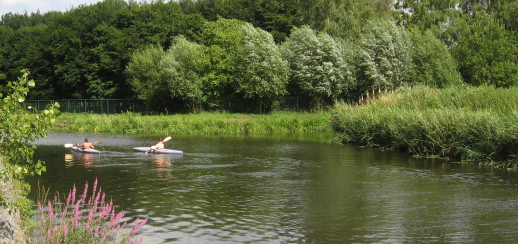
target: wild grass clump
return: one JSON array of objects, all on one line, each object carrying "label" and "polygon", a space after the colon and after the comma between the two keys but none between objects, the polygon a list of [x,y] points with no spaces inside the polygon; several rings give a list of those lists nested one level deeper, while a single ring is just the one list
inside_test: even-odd
[{"label": "wild grass clump", "polygon": [[[49,244],[58,243],[135,243],[132,239],[134,238],[136,233],[147,221],[147,219],[142,220],[136,219],[131,230],[127,233],[123,233],[127,223],[121,221],[124,216],[124,212],[116,213],[112,201],[106,201],[105,195],[100,188],[97,191],[97,178],[94,183],[92,192],[90,198],[86,199],[88,192],[88,183],[85,184],[83,194],[79,199],[76,195],[76,189],[75,184],[63,204],[58,193],[57,193],[52,201],[47,199],[49,189],[39,188],[38,197],[39,223],[36,227],[36,232],[37,236],[34,239],[35,243],[45,243]],[[143,238],[140,238],[136,243],[142,243]]]},{"label": "wild grass clump", "polygon": [[104,115],[94,114],[63,114],[58,118],[56,129],[65,131],[76,132],[105,133],[136,134],[185,134],[228,134],[232,135],[251,134],[294,133],[306,132],[325,133],[330,133],[332,132],[329,122],[330,113],[299,113],[284,112],[265,115],[245,114],[213,113],[188,114],[166,115],[156,115],[144,116],[139,114],[131,113]]},{"label": "wild grass clump", "polygon": [[413,155],[424,157],[440,157],[500,167],[506,167],[517,166],[518,144],[518,110],[516,109],[518,88],[500,89],[489,87],[479,87],[451,88],[440,90],[422,87],[386,94],[370,101],[366,105],[358,106],[343,104],[337,106],[332,115],[332,127],[342,142],[374,146],[406,151]]}]

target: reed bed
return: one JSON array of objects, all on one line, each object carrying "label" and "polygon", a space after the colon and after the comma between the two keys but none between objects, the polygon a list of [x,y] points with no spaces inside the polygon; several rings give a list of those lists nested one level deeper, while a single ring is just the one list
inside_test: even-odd
[{"label": "reed bed", "polygon": [[518,88],[500,89],[489,87],[458,87],[439,90],[423,87],[418,87],[411,89],[407,89],[391,94],[385,94],[369,101],[365,105],[357,106],[342,104],[336,107],[332,114],[331,124],[341,142],[380,147],[390,149],[406,151],[413,155],[421,157],[435,157],[448,158],[461,161],[496,167],[516,167],[518,162],[516,155],[518,155],[518,111],[516,106],[518,102]]},{"label": "reed bed", "polygon": [[132,113],[105,115],[93,114],[62,114],[57,120],[55,130],[66,131],[98,133],[139,134],[169,134],[173,135],[206,134],[262,134],[285,133],[303,133],[307,132],[322,133],[332,133],[329,117],[330,113],[299,113],[283,112],[264,115],[242,114],[214,113],[163,115],[145,116],[138,114]]}]

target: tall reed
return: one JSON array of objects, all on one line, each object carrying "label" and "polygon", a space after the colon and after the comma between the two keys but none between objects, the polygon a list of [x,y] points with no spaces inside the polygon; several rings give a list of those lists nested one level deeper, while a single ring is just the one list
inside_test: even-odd
[{"label": "tall reed", "polygon": [[[52,201],[47,199],[49,190],[39,186],[38,197],[39,224],[37,224],[36,229],[37,236],[32,240],[36,243],[45,243],[49,244],[60,243],[135,243],[132,239],[135,237],[136,232],[142,228],[146,223],[148,219],[140,220],[137,218],[133,223],[133,227],[129,231],[125,230],[127,222],[121,222],[125,212],[116,213],[112,201],[107,202],[106,197],[101,188],[97,189],[97,180],[96,178],[90,196],[87,200],[88,190],[88,183],[86,183],[82,195],[77,196],[77,190],[75,184],[66,199],[61,199],[57,192]],[[143,239],[142,237],[136,243],[142,243]]]},{"label": "tall reed", "polygon": [[407,89],[391,94],[385,94],[369,101],[366,105],[358,106],[343,104],[337,106],[333,112],[331,124],[341,142],[376,146],[406,151],[413,155],[427,157],[441,157],[499,167],[508,167],[518,165],[518,125],[514,122],[518,120],[517,99],[518,88],[498,89],[491,87],[476,87],[451,88],[439,90],[423,87],[419,87],[412,89]]}]

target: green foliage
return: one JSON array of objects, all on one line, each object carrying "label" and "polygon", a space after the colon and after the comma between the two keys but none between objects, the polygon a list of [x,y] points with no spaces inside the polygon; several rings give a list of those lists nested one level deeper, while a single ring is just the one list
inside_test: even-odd
[{"label": "green foliage", "polygon": [[237,93],[243,93],[245,99],[251,99],[255,101],[259,101],[259,106],[265,105],[269,106],[274,102],[279,100],[287,93],[286,88],[288,72],[288,67],[286,62],[282,59],[281,54],[272,37],[269,33],[260,29],[254,28],[249,23],[242,27],[243,42],[239,49],[239,53],[235,57],[235,69],[234,80]]},{"label": "green foliage", "polygon": [[323,113],[314,114],[310,113],[299,113],[283,112],[281,113],[273,113],[268,115],[216,113],[201,113],[197,114],[158,116],[159,115],[145,116],[130,113],[107,115],[65,114],[61,115],[58,122],[67,120],[66,127],[56,128],[62,131],[86,132],[95,133],[110,133],[143,134],[199,135],[210,134],[242,135],[251,134],[276,134],[310,132],[311,133],[331,133],[331,128],[329,122],[329,113]]},{"label": "green foliage", "polygon": [[232,20],[220,18],[215,22],[207,22],[204,26],[200,38],[200,42],[207,47],[206,54],[209,59],[209,64],[203,78],[204,82],[204,91],[208,105],[213,108],[222,107],[231,100],[234,95],[234,90],[230,84],[234,70],[234,58],[237,54],[237,49],[243,41],[243,36],[240,28],[246,23],[236,20]]},{"label": "green foliage", "polygon": [[[464,82],[474,85],[488,84],[504,87],[512,86],[518,79],[516,35],[518,31],[518,2],[511,0],[488,1],[472,0],[461,1],[379,0],[366,1],[348,0],[193,0],[141,2],[117,0],[104,0],[90,5],[82,5],[65,12],[5,14],[0,21],[0,91],[5,91],[8,81],[16,79],[19,70],[28,67],[37,83],[27,96],[32,99],[89,98],[128,98],[143,97],[153,112],[194,111],[198,108],[227,111],[256,111],[257,106],[271,108],[278,105],[278,97],[286,93],[312,101],[310,107],[332,105],[334,100],[349,99],[358,94],[407,84],[422,83],[438,87],[459,82],[455,64]],[[159,72],[169,91],[152,96],[149,90],[128,86],[128,81],[135,78],[124,76],[133,56],[151,45],[176,53],[175,58],[165,55],[161,62],[167,63],[168,72]],[[284,55],[291,69],[306,66],[305,77],[298,77],[292,72],[284,93],[280,80],[283,65],[274,65],[277,53],[271,42],[269,35],[286,50],[295,43],[306,43],[308,56]],[[297,31],[310,28],[315,31],[312,38],[286,38]],[[260,29],[252,30],[243,31],[249,24]],[[407,33],[410,29],[413,33],[411,43]],[[203,48],[203,54],[189,52]],[[447,50],[436,38],[447,44]],[[192,62],[186,56],[194,55]],[[167,100],[158,101],[165,96],[169,96]]]},{"label": "green foliage", "polygon": [[198,44],[188,41],[182,36],[180,36],[169,49],[165,55],[162,65],[168,81],[168,87],[171,93],[171,97],[177,97],[183,100],[187,101],[192,110],[196,110],[196,105],[195,103],[201,99],[203,94],[202,89],[203,83],[202,76],[206,66],[207,66],[207,60],[204,56],[204,47]]},{"label": "green foliage", "polygon": [[412,71],[412,84],[422,84],[427,86],[440,88],[452,85],[458,85],[462,83],[462,79],[458,71],[457,64],[449,52],[445,44],[435,37],[431,31],[427,30],[423,33],[417,29],[411,29],[410,33],[411,35],[413,45],[412,56],[412,62],[413,66]]},{"label": "green foliage", "polygon": [[288,61],[290,69],[290,80],[291,86],[296,88],[299,94],[314,100],[316,106],[321,107],[326,100],[333,102],[339,96],[347,92],[353,86],[351,68],[345,61],[343,56],[344,52],[341,44],[325,33],[316,34],[313,30],[306,26],[293,30],[289,38],[281,47],[284,58]]},{"label": "green foliage", "polygon": [[[35,82],[28,79],[29,72],[22,69],[22,74],[17,81],[8,82],[7,87],[8,92],[4,94],[0,94],[0,161],[0,181],[5,182],[10,182],[11,188],[0,190],[0,205],[19,210],[22,218],[27,219],[33,214],[33,203],[26,197],[30,190],[30,186],[23,181],[26,175],[40,174],[46,170],[45,162],[38,160],[34,162],[33,157],[36,146],[28,144],[39,138],[46,136],[48,128],[50,128],[54,122],[54,118],[59,112],[59,104],[56,103],[49,106],[43,111],[37,111],[23,107],[23,103],[25,100],[30,88],[35,87]],[[8,193],[11,197],[5,197]],[[10,192],[2,192],[6,190]]]},{"label": "green foliage", "polygon": [[170,97],[167,73],[166,74],[167,69],[163,66],[164,64],[163,59],[166,53],[161,47],[152,45],[140,50],[136,51],[132,56],[131,60],[126,70],[128,76],[132,87],[139,96],[139,98],[144,100],[149,106],[155,107],[157,111],[163,110],[165,106],[162,101]]},{"label": "green foliage", "polygon": [[392,15],[392,10],[393,0],[376,0],[366,1],[344,0],[322,0],[318,1],[312,0],[302,0],[298,2],[298,14],[302,20],[302,24],[310,26],[313,30],[322,31],[328,33],[334,37],[339,37],[353,42],[359,39],[363,27],[366,21],[377,18],[386,19],[390,19]]},{"label": "green foliage", "polygon": [[19,70],[28,67],[37,83],[37,87],[28,94],[31,99],[90,98],[129,98],[135,96],[125,79],[124,71],[134,50],[153,44],[158,44],[167,48],[174,36],[181,34],[191,37],[197,33],[205,20],[199,15],[184,15],[179,4],[173,1],[166,3],[162,1],[138,4],[121,0],[105,0],[91,5],[82,5],[63,13],[52,12],[42,15],[38,13],[29,15],[10,14],[4,15],[0,24],[0,72],[6,75],[5,82],[0,83],[5,86],[8,80],[15,79]]},{"label": "green foliage", "polygon": [[412,47],[411,40],[406,30],[396,26],[393,21],[381,20],[379,21],[371,21],[367,23],[361,44],[361,49],[357,55],[357,80],[360,92],[384,88],[392,88],[407,84],[410,80],[411,69],[412,65],[411,53]]},{"label": "green foliage", "polygon": [[22,105],[29,91],[29,87],[34,87],[36,82],[28,79],[29,72],[22,69],[22,75],[17,81],[9,82],[7,87],[11,90],[10,94],[4,95],[0,104],[0,135],[0,152],[5,168],[5,172],[1,172],[3,177],[8,176],[12,176],[21,180],[24,176],[31,175],[35,173],[39,174],[47,169],[42,161],[33,162],[33,155],[36,145],[29,145],[28,143],[42,137],[46,136],[47,130],[55,121],[54,117],[58,112],[59,104],[54,104],[41,112],[37,111],[32,112],[25,109]]},{"label": "green foliage", "polygon": [[398,18],[395,18],[409,28],[417,28],[421,30],[426,30],[428,29],[437,30],[441,25],[449,20],[449,16],[455,9],[459,0],[426,1],[416,0],[398,0],[394,7]]},{"label": "green foliage", "polygon": [[462,87],[448,88],[440,90],[417,86],[412,89],[404,89],[393,94],[387,94],[370,101],[364,106],[354,106],[343,104],[337,107],[332,116],[332,126],[344,143],[354,143],[402,150],[418,156],[433,157],[444,157],[502,167],[506,167],[510,164],[517,166],[518,144],[516,137],[518,126],[514,122],[518,115],[518,100],[516,96],[517,88],[502,89],[491,87]]},{"label": "green foliage", "polygon": [[518,56],[518,49],[515,43],[515,39],[510,32],[506,31],[502,25],[496,21],[489,15],[484,12],[478,12],[475,16],[471,17],[467,15],[460,16],[453,21],[446,31],[447,36],[451,39],[447,39],[449,45],[453,56],[457,61],[459,65],[459,70],[466,83],[473,85],[480,85],[487,84],[494,85],[498,87],[508,87],[518,83],[518,66],[515,64]]},{"label": "green foliage", "polygon": [[509,31],[514,33],[515,37],[518,33],[518,2],[516,1],[498,1],[498,5],[495,11],[494,10],[496,16],[495,18],[501,21],[505,27],[505,29]]},{"label": "green foliage", "polygon": [[293,27],[299,24],[299,17],[297,13],[298,5],[297,0],[285,0],[281,1],[263,0],[234,0],[230,1],[208,0],[199,0],[195,1],[189,0],[181,0],[180,4],[185,13],[198,13],[202,15],[210,21],[214,21],[218,20],[218,16],[227,19],[235,19],[248,22],[254,26],[270,32],[277,42],[282,42],[286,38]]}]

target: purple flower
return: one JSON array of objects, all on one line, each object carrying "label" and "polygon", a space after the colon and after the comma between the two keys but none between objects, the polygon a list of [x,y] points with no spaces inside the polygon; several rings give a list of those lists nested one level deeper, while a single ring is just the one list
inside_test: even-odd
[{"label": "purple flower", "polygon": [[85,185],[83,194],[81,200],[82,201],[84,202],[85,199],[88,191],[88,182],[86,182]]},{"label": "purple flower", "polygon": [[45,243],[50,244],[51,238],[51,232],[50,228],[47,232],[47,239],[46,237],[47,241],[47,242]]},{"label": "purple flower", "polygon": [[49,200],[48,203],[48,207],[49,217],[50,221],[53,221],[54,220],[54,216],[51,202]]},{"label": "purple flower", "polygon": [[66,223],[63,228],[64,228],[64,242],[68,241],[67,240],[68,230],[68,226]]}]

